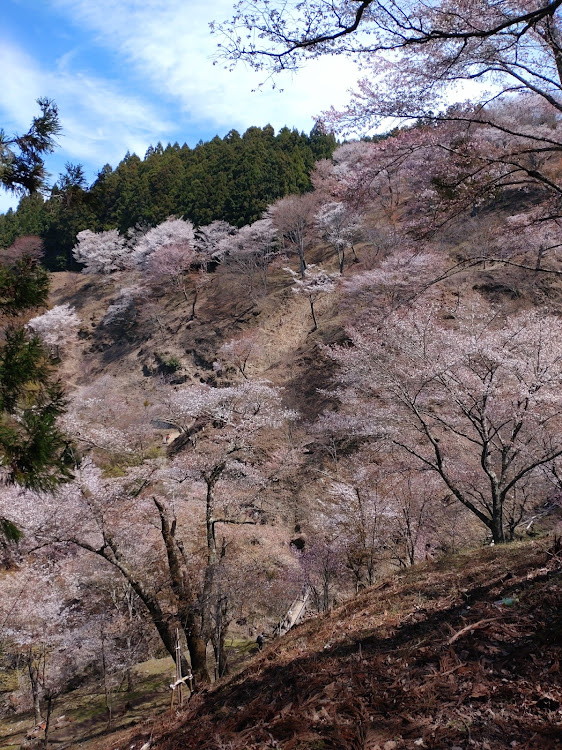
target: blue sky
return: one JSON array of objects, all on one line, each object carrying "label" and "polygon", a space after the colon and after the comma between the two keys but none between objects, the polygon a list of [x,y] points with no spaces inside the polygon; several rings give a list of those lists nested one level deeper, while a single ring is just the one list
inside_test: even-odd
[{"label": "blue sky", "polygon": [[[54,181],[67,162],[82,163],[90,183],[104,164],[116,165],[128,150],[142,157],[150,144],[179,141],[193,146],[200,140],[224,135],[233,128],[243,132],[248,126],[271,124],[277,129],[285,125],[310,132],[316,115],[331,105],[343,105],[359,74],[350,61],[332,58],[317,59],[296,75],[288,74],[276,80],[276,90],[266,83],[256,91],[263,78],[241,65],[229,73],[223,63],[212,64],[218,39],[209,32],[209,21],[229,18],[235,0],[28,0],[0,0],[0,66],[3,82],[0,88],[0,125],[7,133],[24,132],[38,110],[34,100],[43,95],[58,102],[63,130],[56,153],[46,161]],[[0,191],[0,213],[18,202]]]}]

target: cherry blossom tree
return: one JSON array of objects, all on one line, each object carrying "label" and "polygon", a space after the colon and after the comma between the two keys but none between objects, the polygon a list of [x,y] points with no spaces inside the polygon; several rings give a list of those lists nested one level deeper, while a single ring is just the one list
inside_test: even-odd
[{"label": "cherry blossom tree", "polygon": [[97,233],[87,230],[77,233],[77,243],[72,252],[76,261],[84,265],[83,273],[97,273],[108,274],[128,268],[130,252],[126,242],[126,238],[119,235],[118,230],[113,230]]},{"label": "cherry blossom tree", "polygon": [[406,243],[402,247],[387,254],[378,264],[376,268],[359,273],[342,280],[341,289],[348,306],[353,306],[356,316],[377,324],[387,316],[390,311],[408,305],[426,294],[430,296],[433,289],[438,287],[440,283],[469,267],[469,263],[449,261],[443,253],[438,253],[431,249],[417,250]]},{"label": "cherry blossom tree", "polygon": [[[488,256],[492,261],[496,260],[526,270],[531,271],[536,275],[540,273],[553,273],[559,275],[561,271],[559,262],[560,234],[562,227],[561,218],[552,211],[552,206],[547,203],[532,208],[507,218],[504,227],[498,228],[491,238]],[[509,235],[509,244],[504,240]]]},{"label": "cherry blossom tree", "polygon": [[[170,461],[154,460],[116,472],[117,476],[108,476],[88,458],[84,458],[74,480],[54,495],[12,493],[9,501],[15,523],[35,546],[64,550],[79,549],[120,576],[134,592],[168,652],[175,657],[176,627],[182,632],[196,681],[208,679],[206,641],[215,639],[218,652],[224,652],[228,613],[220,604],[219,583],[223,580],[219,572],[227,548],[217,535],[217,527],[255,525],[251,496],[259,492],[267,481],[259,466],[267,463],[262,436],[279,428],[294,415],[282,406],[280,394],[266,383],[247,382],[228,388],[212,388],[208,386],[161,387],[151,395],[158,403],[147,402],[144,418],[148,425],[152,416],[171,417],[185,428],[183,433],[170,447]],[[105,453],[108,441],[131,443],[121,416],[114,420],[121,433],[115,436],[109,412],[107,426],[98,424],[103,411],[111,411],[111,393],[100,387],[108,398],[103,409],[84,391],[68,418],[82,424],[82,440],[97,444],[93,456]],[[222,635],[217,635],[216,624],[220,614]],[[220,655],[220,664],[225,666],[224,653]]]},{"label": "cherry blossom tree", "polygon": [[339,380],[346,386],[338,391],[343,405],[357,413],[347,416],[347,428],[362,434],[375,434],[439,477],[445,490],[486,525],[495,543],[511,539],[526,510],[530,489],[544,493],[544,467],[549,467],[562,452],[561,432],[562,406],[559,396],[560,365],[562,348],[557,319],[531,312],[520,313],[500,322],[492,311],[458,311],[456,327],[446,327],[437,308],[426,301],[394,314],[378,326],[350,332],[353,348],[337,348],[332,355],[342,365]]},{"label": "cherry blossom tree", "polygon": [[338,260],[340,275],[344,270],[346,249],[351,249],[355,256],[354,244],[358,239],[362,223],[361,219],[357,213],[352,211],[342,202],[331,202],[323,205],[319,210],[316,216],[316,225],[321,235],[333,248]]},{"label": "cherry blossom tree", "polygon": [[319,535],[309,541],[298,555],[300,566],[300,575],[303,583],[311,592],[313,604],[318,612],[326,612],[333,607],[336,602],[337,589],[342,586],[342,580],[345,574],[345,551],[339,539]]},{"label": "cherry blossom tree", "polygon": [[[484,203],[494,201],[500,191],[539,190],[551,199],[545,216],[558,217],[562,190],[557,170],[562,143],[559,124],[562,107],[562,13],[560,0],[476,0],[468,6],[464,0],[445,0],[430,4],[419,2],[342,0],[328,5],[321,0],[308,0],[295,7],[273,2],[265,6],[256,0],[246,0],[238,5],[232,21],[219,27],[223,37],[222,54],[233,61],[244,60],[259,69],[279,70],[298,67],[304,60],[326,54],[345,54],[357,59],[366,71],[347,109],[325,113],[325,122],[345,132],[360,133],[398,119],[407,125],[401,135],[402,154],[396,152],[396,139],[388,150],[385,139],[374,145],[379,157],[377,179],[367,186],[382,190],[385,178],[395,182],[386,199],[396,199],[396,184],[410,162],[415,172],[422,154],[430,165],[429,202],[420,190],[418,205],[440,203],[441,221],[444,208],[476,210]],[[466,100],[466,85],[471,101],[451,107],[452,102]],[[428,211],[422,210],[425,221],[432,225]]]},{"label": "cherry blossom tree", "polygon": [[[508,264],[534,273],[557,275],[561,272],[556,251],[559,215],[555,154],[547,149],[537,152],[531,138],[542,132],[545,137],[555,137],[559,127],[533,104],[530,111],[535,115],[522,113],[520,102],[502,105],[497,115],[507,127],[509,122],[516,122],[522,131],[526,126],[528,135],[499,134],[488,125],[469,123],[447,122],[404,130],[387,139],[361,145],[359,160],[336,153],[337,160],[331,165],[332,193],[345,203],[363,210],[368,206],[383,212],[392,227],[391,234],[378,227],[365,235],[382,250],[377,255],[388,254],[389,243],[413,254],[428,253],[430,243],[463,216],[466,223],[481,210],[495,205],[506,219],[494,229],[480,220],[478,241],[473,249],[450,264],[450,272],[484,266],[492,260],[498,269]],[[510,217],[501,204],[501,196],[524,207]],[[534,170],[539,164],[549,179],[539,187]]]},{"label": "cherry blossom tree", "polygon": [[228,238],[235,236],[238,230],[227,222],[220,220],[216,220],[210,224],[198,228],[195,233],[194,246],[201,259],[202,264],[206,268],[209,263],[213,263],[220,262],[225,250],[228,246]]},{"label": "cherry blossom tree", "polygon": [[380,484],[366,461],[367,457],[361,452],[355,461],[349,477],[338,476],[331,484],[330,494],[336,503],[331,510],[332,522],[337,530],[339,540],[345,552],[345,565],[352,573],[356,593],[365,586],[369,586],[374,583],[379,564],[384,558],[384,550],[388,535],[388,522],[385,501],[379,489]]},{"label": "cherry blossom tree", "polygon": [[[60,546],[54,555],[52,547],[39,544],[38,518],[22,513],[21,520],[26,527],[26,536],[22,544],[22,554],[18,567],[3,577],[0,593],[0,637],[3,653],[9,657],[15,675],[19,676],[20,688],[12,692],[10,704],[25,709],[32,703],[34,712],[35,736],[43,735],[43,746],[48,747],[50,730],[56,731],[60,725],[50,723],[50,716],[58,697],[73,686],[87,683],[91,689],[95,682],[101,681],[110,722],[114,696],[131,672],[131,667],[147,655],[146,621],[139,619],[138,600],[130,589],[110,571],[97,571],[86,557],[74,554],[63,555]],[[14,507],[21,512],[24,500],[21,491]],[[43,509],[42,498],[35,497],[40,517]],[[47,527],[53,521],[47,518]]]},{"label": "cherry blossom tree", "polygon": [[252,297],[266,295],[268,286],[268,273],[270,265],[277,255],[276,231],[270,218],[265,218],[243,227],[234,235],[224,238],[218,246],[223,255],[223,264],[227,270],[242,275],[245,284],[249,284],[249,293]]},{"label": "cherry blossom tree", "polygon": [[371,69],[370,81],[364,81],[355,99],[363,122],[373,115],[383,116],[401,114],[414,117],[440,109],[447,93],[465,81],[493,82],[503,94],[523,89],[535,91],[555,107],[560,87],[560,4],[558,0],[503,2],[476,0],[469,8],[460,0],[433,3],[364,0],[360,2],[344,0],[329,4],[316,0],[308,0],[293,8],[274,3],[264,6],[256,0],[246,0],[238,5],[232,22],[218,26],[222,34],[221,53],[233,61],[244,60],[256,68],[277,71],[296,68],[306,59],[326,54],[343,54],[355,57]]},{"label": "cherry blossom tree", "polygon": [[244,332],[238,337],[223,344],[220,348],[218,353],[219,357],[217,364],[221,369],[224,362],[227,366],[232,365],[242,375],[245,380],[248,380],[247,367],[251,356],[262,352],[262,348],[259,343],[259,335],[258,331],[252,329]]},{"label": "cherry blossom tree", "polygon": [[314,306],[318,299],[326,295],[334,292],[336,288],[335,280],[338,278],[339,274],[330,274],[325,269],[317,268],[314,264],[310,264],[304,271],[302,278],[290,269],[285,269],[293,276],[294,284],[292,289],[295,294],[306,296],[309,302],[313,324],[312,331],[316,331],[318,327]]},{"label": "cherry blossom tree", "polygon": [[451,514],[448,510],[448,505],[442,502],[444,495],[437,475],[433,472],[423,469],[412,468],[404,462],[396,459],[394,465],[382,470],[382,489],[386,495],[387,504],[386,508],[387,536],[384,543],[384,547],[393,563],[401,568],[407,567],[434,557],[437,552],[450,548],[448,542],[450,537],[445,530],[452,525]]},{"label": "cherry blossom tree", "polygon": [[131,458],[136,455],[141,457],[154,440],[154,431],[149,421],[148,412],[149,406],[144,406],[147,396],[145,392],[130,386],[126,387],[124,381],[114,376],[106,375],[95,379],[87,385],[76,388],[69,400],[67,411],[62,420],[65,429],[75,442],[81,445],[82,449],[93,450],[103,461],[112,456],[125,456]]},{"label": "cherry blossom tree", "polygon": [[[322,236],[339,252],[338,247],[351,246],[358,235],[375,245],[395,246],[403,245],[407,230],[413,231],[422,227],[427,231],[427,224],[433,219],[434,205],[426,206],[426,195],[435,190],[431,180],[438,168],[435,164],[436,157],[431,148],[437,149],[445,138],[443,133],[427,135],[417,128],[415,131],[404,130],[378,142],[349,142],[337,148],[331,161],[318,164],[312,178],[316,189],[326,200],[317,214],[316,225]],[[369,227],[362,228],[362,214],[374,212],[379,218],[376,224],[369,222]],[[442,144],[444,150],[450,147],[450,139]]]},{"label": "cherry blossom tree", "polygon": [[280,199],[270,206],[266,213],[266,218],[270,218],[284,249],[292,250],[299,257],[299,272],[302,279],[306,268],[305,251],[313,225],[317,206],[317,196],[313,193],[307,193],[302,195],[290,195]]},{"label": "cherry blossom tree", "polygon": [[74,308],[67,303],[53,307],[42,315],[32,318],[26,325],[36,333],[50,351],[53,356],[58,357],[73,343],[77,341],[77,334],[80,327],[81,321]]},{"label": "cherry blossom tree", "polygon": [[[256,523],[252,513],[252,505],[245,496],[250,489],[256,492],[265,479],[259,465],[267,462],[259,447],[265,432],[279,429],[296,415],[283,407],[279,391],[265,382],[246,381],[239,385],[223,388],[214,388],[204,385],[173,389],[162,403],[166,419],[177,425],[183,432],[170,448],[177,455],[166,475],[168,486],[177,487],[189,480],[204,484],[205,492],[204,518],[206,543],[204,577],[200,599],[201,617],[201,631],[207,639],[211,637],[211,603],[216,602],[217,568],[226,551],[218,546],[217,527],[224,525],[243,525]],[[245,499],[241,504],[236,498],[240,491]]]},{"label": "cherry blossom tree", "polygon": [[35,727],[45,720],[44,735],[48,740],[49,721],[54,699],[65,689],[70,681],[89,661],[87,644],[79,651],[77,647],[80,641],[74,608],[79,596],[77,582],[70,577],[62,587],[58,566],[43,555],[34,553],[26,558],[18,568],[4,577],[0,593],[0,637],[3,643],[3,648],[14,655],[24,668],[25,682],[21,685],[26,704],[32,704]]},{"label": "cherry blossom tree", "polygon": [[[246,430],[254,431],[265,427],[279,425],[283,414],[288,418],[292,412],[282,410],[281,397],[277,389],[262,381],[248,381],[236,386],[217,388],[204,384],[199,384],[186,387],[171,387],[167,389],[159,389],[157,403],[153,406],[154,416],[175,426],[182,433],[192,433],[210,422],[216,422],[219,426],[232,428],[243,421]],[[245,437],[233,435],[229,430],[222,431],[218,430],[215,434],[221,442],[235,440],[235,444]]]},{"label": "cherry blossom tree", "polygon": [[46,547],[72,548],[82,550],[122,576],[138,597],[165,647],[172,657],[176,657],[176,628],[181,628],[185,635],[193,670],[197,679],[207,679],[205,652],[196,615],[196,583],[192,575],[184,578],[184,570],[179,563],[180,550],[174,542],[176,523],[167,512],[158,494],[142,493],[148,487],[155,467],[139,467],[121,478],[107,478],[90,460],[84,460],[73,482],[65,486],[56,496],[20,495],[14,497],[13,512],[27,539]]},{"label": "cherry blossom tree", "polygon": [[168,285],[182,292],[186,301],[190,301],[187,294],[185,274],[192,266],[196,259],[196,254],[193,248],[188,244],[177,245],[173,244],[167,244],[159,247],[150,255],[147,262],[146,274],[148,282],[155,285]]},{"label": "cherry blossom tree", "polygon": [[181,219],[171,217],[139,237],[133,249],[131,257],[132,264],[136,267],[142,270],[146,269],[150,258],[156,250],[169,246],[179,246],[186,245],[193,248],[195,233],[193,225],[191,222]]},{"label": "cherry blossom tree", "polygon": [[192,245],[187,242],[179,244],[168,244],[160,246],[149,256],[146,262],[146,271],[145,278],[149,285],[156,287],[170,288],[182,293],[185,300],[191,307],[191,314],[189,320],[193,320],[195,316],[195,309],[199,290],[202,285],[201,277],[205,271],[200,270],[194,284],[194,289],[190,296],[188,292],[188,271],[194,266],[200,262],[200,257]]}]

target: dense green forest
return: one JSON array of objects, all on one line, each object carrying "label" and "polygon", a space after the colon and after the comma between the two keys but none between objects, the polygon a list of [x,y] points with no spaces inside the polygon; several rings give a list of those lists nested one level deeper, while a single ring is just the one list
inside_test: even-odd
[{"label": "dense green forest", "polygon": [[42,237],[45,247],[45,264],[52,269],[70,269],[74,262],[71,253],[78,232],[85,229],[100,231],[117,228],[122,233],[138,224],[156,225],[171,215],[189,219],[197,225],[205,225],[219,218],[239,227],[255,221],[273,200],[290,193],[302,193],[311,189],[309,174],[316,160],[330,157],[336,145],[335,138],[315,126],[309,135],[285,127],[276,135],[273,127],[251,127],[242,135],[233,129],[222,139],[217,136],[207,143],[200,142],[193,148],[178,144],[150,147],[142,160],[135,154],[127,154],[117,167],[104,166],[92,186],[88,188],[81,167],[67,164],[67,172],[59,178],[46,201],[39,193],[23,197],[17,209],[0,216],[0,247],[9,247],[18,236],[34,234]]}]

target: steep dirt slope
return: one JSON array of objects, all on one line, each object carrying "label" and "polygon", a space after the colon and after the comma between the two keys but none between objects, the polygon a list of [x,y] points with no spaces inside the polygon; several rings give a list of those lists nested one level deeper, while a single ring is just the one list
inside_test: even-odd
[{"label": "steep dirt slope", "polygon": [[206,284],[199,292],[195,319],[190,320],[191,307],[181,295],[170,293],[151,296],[146,292],[138,292],[131,315],[112,325],[105,324],[104,318],[109,306],[118,298],[120,289],[136,285],[138,279],[125,273],[108,276],[67,273],[52,273],[50,305],[71,304],[81,319],[80,341],[61,363],[60,372],[68,387],[90,383],[102,374],[117,377],[123,385],[136,384],[149,389],[157,384],[161,375],[171,375],[165,364],[173,360],[177,366],[172,379],[177,383],[205,382],[224,385],[243,378],[233,365],[227,362],[219,374],[212,364],[221,359],[220,346],[247,333],[252,337],[254,344],[246,365],[246,376],[252,379],[266,379],[284,388],[287,406],[297,409],[305,419],[314,419],[325,402],[318,395],[318,389],[329,385],[333,366],[319,351],[319,345],[332,343],[343,336],[343,325],[335,296],[321,299],[316,307],[320,328],[313,332],[309,301],[292,293],[288,274],[279,267],[272,271],[268,295],[251,300],[241,287],[241,280],[219,269],[210,275]]},{"label": "steep dirt slope", "polygon": [[[105,374],[149,387],[151,378],[168,374],[165,362],[174,361],[178,366],[173,377],[180,383],[241,380],[240,372],[224,371],[218,377],[213,367],[224,343],[249,333],[256,343],[247,363],[246,374],[250,379],[265,378],[285,388],[287,405],[300,411],[304,420],[313,421],[327,404],[318,391],[331,385],[334,368],[320,346],[343,341],[346,326],[357,324],[365,314],[384,319],[393,307],[411,302],[416,285],[376,291],[376,284],[361,295],[353,294],[353,280],[377,267],[398,248],[393,245],[380,249],[371,234],[388,230],[386,219],[375,213],[365,217],[365,238],[357,245],[358,260],[347,264],[338,292],[319,299],[315,306],[319,329],[313,332],[308,300],[291,292],[292,281],[284,266],[296,266],[295,257],[281,258],[271,265],[267,289],[254,296],[249,293],[248,279],[225,264],[213,269],[198,290],[195,318],[190,319],[198,274],[192,273],[187,284],[187,298],[170,288],[157,290],[144,288],[142,276],[137,272],[88,275],[64,272],[52,274],[51,306],[67,303],[75,307],[82,322],[80,347],[63,362],[63,377],[70,385],[83,384]],[[451,222],[429,244],[446,257],[448,269],[435,285],[430,284],[426,290],[441,295],[441,303],[453,316],[461,298],[466,305],[484,298],[506,314],[539,305],[558,315],[562,310],[562,282],[558,273],[539,273],[500,263],[465,265],[471,258],[480,256],[488,235],[505,221],[511,212],[505,207],[478,217],[461,216]],[[307,260],[332,271],[338,270],[333,250],[311,239],[307,252]],[[108,324],[106,317],[109,307],[120,299],[123,290],[133,290],[131,308],[119,321]]]},{"label": "steep dirt slope", "polygon": [[[385,581],[325,617],[308,620],[286,637],[272,643],[239,676],[193,698],[179,725],[152,739],[152,746],[160,750],[281,748],[285,750],[319,750],[326,748],[381,750],[526,748],[530,750],[548,750],[562,747],[562,553],[551,537],[546,540],[461,554],[415,568]],[[148,733],[129,736],[121,748],[141,747]]]}]

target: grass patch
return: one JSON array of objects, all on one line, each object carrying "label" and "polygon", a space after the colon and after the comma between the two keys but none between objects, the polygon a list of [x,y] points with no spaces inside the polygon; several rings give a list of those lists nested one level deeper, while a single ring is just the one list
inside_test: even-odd
[{"label": "grass patch", "polygon": [[[111,695],[112,711],[112,725],[108,728],[108,716],[104,694],[100,692],[100,686],[82,687],[61,696],[55,702],[52,716],[50,736],[54,747],[60,745],[70,747],[78,746],[95,750],[99,747],[100,738],[104,736],[110,737],[114,733],[143,722],[150,716],[167,710],[170,698],[169,684],[173,673],[173,660],[169,657],[161,659],[152,659],[135,667],[135,683],[133,692],[118,692]],[[31,711],[0,720],[0,750],[19,749],[27,731],[33,727],[34,721]],[[60,729],[56,727],[56,719],[64,715],[71,721],[70,725]]]}]

